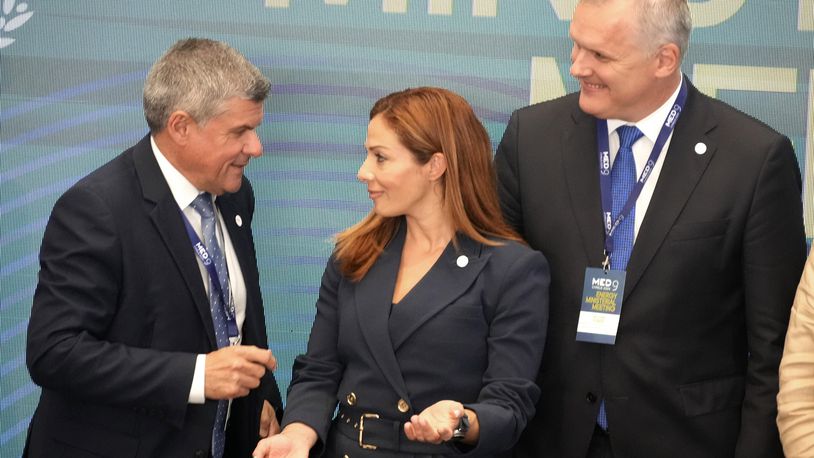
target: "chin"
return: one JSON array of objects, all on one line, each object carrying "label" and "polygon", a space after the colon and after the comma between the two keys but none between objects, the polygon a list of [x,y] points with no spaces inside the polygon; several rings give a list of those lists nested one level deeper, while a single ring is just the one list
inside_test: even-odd
[{"label": "chin", "polygon": [[242,186],[242,180],[240,180],[235,183],[229,183],[224,186],[224,192],[233,193],[239,191]]},{"label": "chin", "polygon": [[581,94],[579,100],[579,106],[582,111],[592,116],[602,119],[607,119],[600,107],[599,104],[595,103],[591,100],[585,100],[589,97]]}]

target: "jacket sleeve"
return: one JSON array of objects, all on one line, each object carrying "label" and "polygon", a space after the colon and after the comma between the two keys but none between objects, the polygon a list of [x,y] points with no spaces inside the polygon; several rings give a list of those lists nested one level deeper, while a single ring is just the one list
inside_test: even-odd
[{"label": "jacket sleeve", "polygon": [[496,283],[494,306],[489,327],[488,343],[488,365],[483,377],[483,386],[476,402],[464,405],[477,413],[480,426],[480,436],[476,447],[466,453],[478,456],[492,456],[513,446],[535,412],[535,407],[540,395],[540,389],[535,383],[544,348],[548,318],[548,288],[550,280],[548,264],[543,255],[536,251],[524,250],[524,255],[518,257],[506,270],[502,279]]},{"label": "jacket sleeve", "polygon": [[287,405],[282,427],[295,422],[304,423],[316,431],[319,440],[312,450],[312,455],[319,456],[322,452],[330,427],[333,414],[337,404],[336,394],[344,371],[344,366],[338,356],[338,334],[339,318],[338,290],[342,276],[333,257],[329,260],[323,276],[316,306],[316,314],[309,338],[307,352],[297,357],[294,362],[292,378],[287,397]]},{"label": "jacket sleeve", "polygon": [[780,387],[777,399],[778,409],[777,423],[785,455],[791,457],[814,456],[814,435],[811,430],[814,425],[814,253],[809,257],[794,300],[779,373]]},{"label": "jacket sleeve", "polygon": [[121,241],[117,233],[116,223],[103,198],[89,187],[74,187],[64,194],[56,203],[46,228],[40,255],[40,272],[28,328],[26,361],[33,381],[42,387],[90,402],[152,412],[179,426],[183,424],[196,358],[195,354],[134,347],[106,339],[110,324],[115,317],[120,299],[123,265]]},{"label": "jacket sleeve", "polygon": [[775,422],[777,414],[778,371],[794,293],[805,259],[805,237],[802,223],[801,180],[795,154],[788,139],[778,135],[770,146],[757,181],[744,231],[742,255],[746,328],[748,355],[745,393],[741,413],[741,425],[735,456],[783,456]]},{"label": "jacket sleeve", "polygon": [[518,168],[518,153],[517,138],[519,134],[520,125],[518,113],[514,112],[510,119],[501,141],[498,146],[494,161],[497,175],[497,190],[502,212],[508,224],[521,234],[523,233],[523,217],[520,199],[520,188]]}]

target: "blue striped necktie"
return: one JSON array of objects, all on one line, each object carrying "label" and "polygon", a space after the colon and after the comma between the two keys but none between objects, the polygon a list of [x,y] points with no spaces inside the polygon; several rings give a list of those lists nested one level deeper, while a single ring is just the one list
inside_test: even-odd
[{"label": "blue striped necktie", "polygon": [[[615,158],[611,173],[612,193],[612,217],[614,221],[622,210],[637,180],[635,163],[632,150],[633,144],[644,135],[636,126],[620,126],[616,131],[620,141],[620,146]],[[626,217],[616,228],[613,234],[613,249],[610,260],[611,269],[618,270],[625,270],[634,244],[635,205]],[[608,430],[608,425],[604,399],[600,403],[597,422],[603,430]]]},{"label": "blue striped necktie", "polygon": [[[218,349],[229,345],[223,299],[231,297],[229,284],[228,273],[224,256],[221,250],[216,237],[216,219],[211,196],[207,191],[196,197],[191,205],[201,216],[201,222],[203,238],[203,242],[212,260],[220,281],[220,286],[223,292],[222,297],[212,283],[216,280],[210,276],[209,294],[210,306]],[[212,457],[219,458],[223,456],[225,444],[225,425],[228,403],[225,399],[218,402],[212,440]]]}]

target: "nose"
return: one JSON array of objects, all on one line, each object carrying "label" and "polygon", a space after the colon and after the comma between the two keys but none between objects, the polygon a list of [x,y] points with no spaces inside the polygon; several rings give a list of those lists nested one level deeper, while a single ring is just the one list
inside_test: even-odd
[{"label": "nose", "polygon": [[248,141],[244,145],[243,149],[244,153],[252,157],[260,157],[263,153],[263,149],[262,144],[256,131],[251,131]]},{"label": "nose", "polygon": [[586,51],[579,48],[575,43],[572,48],[570,59],[571,59],[570,74],[576,78],[582,78],[588,76],[590,72],[589,68],[586,64]]},{"label": "nose", "polygon": [[357,173],[357,180],[364,183],[370,182],[374,179],[374,175],[368,166],[369,159],[366,159],[361,165]]}]

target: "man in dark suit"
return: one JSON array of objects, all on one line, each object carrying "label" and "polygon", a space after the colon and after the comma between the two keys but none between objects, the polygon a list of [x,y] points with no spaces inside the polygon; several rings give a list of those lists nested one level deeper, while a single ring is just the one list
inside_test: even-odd
[{"label": "man in dark suit", "polygon": [[[571,74],[580,81],[580,92],[516,111],[512,116],[496,155],[501,202],[506,216],[534,248],[544,252],[551,266],[549,331],[538,381],[542,392],[537,411],[516,448],[516,456],[718,457],[729,456],[783,456],[775,424],[778,369],[790,307],[805,257],[799,168],[789,140],[760,122],[697,91],[679,70],[691,29],[687,0],[582,0],[576,8],[570,30],[573,42]],[[616,317],[592,312],[593,275],[625,280],[614,306]],[[616,173],[616,162],[635,164],[630,181]]]},{"label": "man in dark suit", "polygon": [[251,225],[255,196],[242,171],[251,159],[263,153],[255,130],[263,119],[263,105],[271,83],[239,53],[221,42],[188,38],[177,43],[151,68],[144,89],[144,109],[151,134],[107,164],[82,179],[57,201],[46,229],[40,255],[41,268],[28,331],[27,362],[31,377],[43,390],[29,429],[25,454],[32,457],[51,456],[159,457],[182,456],[249,456],[260,435],[279,430],[274,416],[281,413],[281,400],[272,372],[276,360],[268,348]]}]

